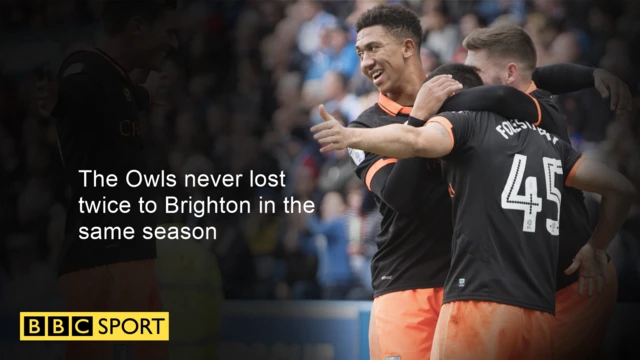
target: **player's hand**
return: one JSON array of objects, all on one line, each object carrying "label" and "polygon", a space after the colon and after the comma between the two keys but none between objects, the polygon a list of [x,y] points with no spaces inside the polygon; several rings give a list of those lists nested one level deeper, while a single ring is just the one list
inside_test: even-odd
[{"label": "player's hand", "polygon": [[349,147],[350,143],[349,133],[349,129],[345,127],[326,111],[323,105],[319,105],[319,110],[320,114],[324,121],[324,122],[311,128],[311,132],[315,133],[314,138],[321,145],[327,145],[320,148],[321,153],[337,150],[343,150]]},{"label": "player's hand", "polygon": [[418,93],[411,112],[411,116],[424,120],[428,119],[439,112],[439,109],[447,98],[455,94],[455,92],[460,90],[464,87],[460,83],[452,78],[451,75],[438,75],[424,83]]},{"label": "player's hand", "polygon": [[43,71],[43,79],[35,83],[34,97],[39,115],[45,118],[50,116],[57,103],[58,97],[58,90],[57,85],[54,81],[52,72],[50,67],[46,66]]},{"label": "player's hand", "polygon": [[610,102],[611,110],[616,112],[619,115],[624,115],[628,113],[632,110],[632,97],[628,86],[620,79],[603,69],[596,69],[593,74],[595,87],[600,93],[603,98],[610,98]]},{"label": "player's hand", "polygon": [[579,280],[578,289],[579,296],[583,294],[585,281],[587,284],[587,292],[590,297],[593,293],[593,286],[595,281],[598,294],[602,293],[603,285],[603,281],[608,287],[609,283],[608,260],[605,250],[594,248],[590,243],[586,243],[579,251],[574,258],[572,263],[565,271],[565,275],[571,275],[577,270],[580,276]]}]

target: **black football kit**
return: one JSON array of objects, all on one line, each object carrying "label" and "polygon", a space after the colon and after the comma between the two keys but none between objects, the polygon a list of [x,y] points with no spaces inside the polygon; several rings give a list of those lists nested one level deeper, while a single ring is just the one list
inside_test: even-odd
[{"label": "black football kit", "polygon": [[[155,240],[142,240],[142,225],[151,225],[145,215],[138,213],[138,199],[145,196],[143,185],[135,188],[126,185],[125,178],[129,170],[137,170],[144,174],[145,155],[143,151],[143,129],[151,97],[143,87],[133,83],[123,68],[106,54],[98,49],[89,48],[72,53],[64,61],[59,72],[59,100],[52,114],[57,120],[57,128],[60,150],[66,179],[71,191],[71,199],[67,211],[65,238],[59,257],[58,275],[82,269],[119,262],[156,258]],[[135,229],[136,237],[131,240],[122,239],[80,240],[80,227],[86,227],[90,230],[94,227],[105,228],[115,226],[125,229],[128,225]],[[129,213],[81,213],[78,202],[80,198],[85,201],[114,200],[120,201],[127,200],[131,205]],[[88,186],[84,186],[82,170],[91,170],[103,175],[113,174],[117,176],[118,187],[94,187],[92,174],[88,175]]]},{"label": "black football kit", "polygon": [[560,229],[562,218],[560,208],[565,198],[565,183],[569,183],[581,157],[568,143],[542,129],[520,120],[509,120],[494,113],[461,111],[442,113],[428,121],[439,123],[447,129],[453,142],[451,153],[442,158],[444,176],[449,186],[452,204],[454,228],[452,242],[451,266],[445,285],[444,303],[467,300],[491,301],[555,314],[556,274]]},{"label": "black football kit", "polygon": [[[372,279],[375,297],[390,292],[412,289],[442,287],[447,276],[452,232],[450,212],[451,207],[448,187],[443,180],[439,161],[434,159],[413,158],[399,160],[357,150],[348,149],[356,166],[356,174],[373,193],[383,218],[377,240],[378,250],[372,260]],[[489,85],[465,90],[445,101],[440,111],[474,110],[479,111],[493,111],[508,118],[517,119],[531,123],[539,123],[546,109],[518,90],[510,87]],[[556,93],[570,92],[593,86],[593,69],[573,64],[560,64],[537,68],[532,77],[544,87]],[[424,124],[422,120],[410,118],[411,107],[398,104],[381,94],[379,102],[366,110],[354,121],[350,123],[349,127],[370,128],[405,122],[412,126],[420,126]],[[560,248],[561,259],[572,259],[576,252],[574,246]],[[572,277],[568,277],[558,270],[558,285],[572,283]],[[542,96],[543,90],[537,90],[532,96]],[[544,120],[540,126],[548,125],[550,121]]]}]

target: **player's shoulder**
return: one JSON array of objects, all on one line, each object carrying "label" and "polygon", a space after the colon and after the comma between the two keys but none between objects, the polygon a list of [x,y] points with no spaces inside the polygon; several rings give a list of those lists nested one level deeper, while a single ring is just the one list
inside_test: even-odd
[{"label": "player's shoulder", "polygon": [[68,53],[62,62],[58,75],[61,82],[71,79],[84,78],[90,78],[99,81],[103,81],[112,78],[109,71],[112,66],[106,58],[95,50],[89,47],[80,47]]},{"label": "player's shoulder", "polygon": [[445,119],[451,122],[465,121],[478,122],[488,117],[493,117],[494,113],[489,112],[485,111],[476,111],[462,110],[460,111],[451,111],[441,112],[432,117],[430,120]]},{"label": "player's shoulder", "polygon": [[354,120],[349,124],[349,127],[369,128],[373,128],[387,125],[397,123],[397,121],[394,121],[394,117],[383,110],[377,102],[366,109]]},{"label": "player's shoulder", "polygon": [[479,113],[476,111],[461,110],[457,111],[449,111],[441,112],[432,117],[433,118],[437,117],[452,118],[467,118],[474,117],[476,113]]},{"label": "player's shoulder", "polygon": [[551,110],[560,110],[560,105],[556,98],[549,92],[539,88],[529,93],[530,96],[537,100],[539,105],[544,108],[545,107]]},{"label": "player's shoulder", "polygon": [[[556,149],[557,151],[564,152],[568,150],[573,149],[573,145],[569,142],[562,139],[552,134],[548,135],[551,137],[551,141],[547,141],[550,145]],[[546,133],[546,132],[542,135],[545,135],[549,133]]]},{"label": "player's shoulder", "polygon": [[371,106],[363,111],[357,118],[350,122],[349,127],[364,127],[368,128],[375,127],[377,118],[380,114],[377,110],[378,106],[377,103]]},{"label": "player's shoulder", "polygon": [[537,88],[527,94],[539,100],[542,100],[553,99],[553,95],[549,92],[545,90],[538,88]]}]

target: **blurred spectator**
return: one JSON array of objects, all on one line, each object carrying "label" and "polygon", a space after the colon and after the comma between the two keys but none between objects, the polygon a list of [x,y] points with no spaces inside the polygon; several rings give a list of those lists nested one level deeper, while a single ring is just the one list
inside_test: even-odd
[{"label": "blurred spectator", "polygon": [[616,32],[616,20],[623,14],[624,8],[621,1],[617,0],[611,0],[609,1],[597,1],[593,3],[588,16],[588,30],[591,34],[592,44],[589,49],[589,63],[593,65],[597,65],[598,61],[604,54],[607,42],[613,37]]},{"label": "blurred spectator", "polygon": [[359,67],[359,59],[355,50],[355,42],[350,39],[349,29],[344,23],[339,24],[338,23],[325,27],[321,33],[321,38],[326,38],[326,48],[314,55],[311,67],[307,73],[306,80],[312,80],[321,78],[324,73],[328,71],[333,71],[341,73],[349,78],[352,77]]},{"label": "blurred spectator", "polygon": [[349,293],[348,297],[352,299],[369,300],[373,298],[373,292],[371,271],[370,266],[372,257],[375,252],[375,241],[370,241],[376,237],[379,225],[380,217],[376,216],[377,211],[369,212],[363,207],[364,199],[364,193],[359,181],[353,178],[345,187],[348,208],[347,215],[349,242],[348,250],[351,269],[357,280],[357,284],[354,290]]},{"label": "blurred spectator", "polygon": [[426,34],[426,38],[423,45],[438,54],[439,59],[444,62],[451,62],[457,47],[461,41],[457,26],[450,20],[448,7],[446,3],[438,0],[426,0],[425,3],[424,15],[421,19],[423,30]]},{"label": "blurred spectator", "polygon": [[349,79],[344,73],[330,71],[325,73],[323,86],[325,90],[324,102],[326,103],[325,107],[329,113],[340,112],[346,119],[348,123],[356,119],[364,109],[361,108],[358,98],[353,94],[349,92],[347,87]]},{"label": "blurred spectator", "polygon": [[[566,94],[558,97],[559,102],[564,106],[574,145],[581,150],[586,150],[596,146],[597,143],[603,140],[606,127],[613,114],[609,108],[608,101],[602,99],[601,95],[594,89],[589,89],[570,94]],[[568,62],[581,63],[582,54],[578,36],[573,32],[563,32],[556,36],[551,45],[549,53],[553,63]]]},{"label": "blurred spectator", "polygon": [[[507,15],[511,19],[516,22],[520,22],[523,21],[525,14],[525,0],[479,0],[477,3],[476,10],[478,14],[487,19],[488,23],[492,23],[501,16]],[[546,6],[546,3],[551,2],[557,2],[562,0],[533,0],[540,2],[539,6]]]},{"label": "blurred spectator", "polygon": [[[421,62],[424,70],[427,75],[436,68],[442,64],[438,54],[425,46],[422,46],[420,50]],[[461,62],[465,62],[464,61],[466,57],[466,52],[465,52]]]},{"label": "blurred spectator", "polygon": [[326,155],[326,159],[324,164],[320,171],[320,176],[318,185],[320,190],[324,193],[336,191],[342,191],[350,180],[353,180],[353,168],[352,161],[347,151],[334,151]]},{"label": "blurred spectator", "polygon": [[318,35],[322,29],[334,24],[338,21],[335,16],[324,11],[320,2],[316,0],[299,0],[295,6],[297,7],[295,12],[298,19],[304,22],[298,33],[297,44],[301,52],[309,56],[313,55],[317,51],[321,50],[321,39]]},{"label": "blurred spectator", "polygon": [[323,197],[321,209],[321,220],[312,214],[307,219],[307,225],[312,234],[322,236],[316,238],[319,261],[318,275],[320,284],[323,288],[323,298],[333,300],[341,300],[345,298],[353,286],[353,277],[347,252],[349,241],[345,214],[346,210],[346,205],[341,194],[337,192],[329,192]]},{"label": "blurred spectator", "polygon": [[[462,16],[459,21],[459,30],[461,39],[463,39],[467,36],[474,30],[478,28],[486,27],[486,23],[484,19],[475,13],[471,12],[472,13],[467,13]],[[464,48],[461,43],[460,43],[456,49],[451,61],[451,62],[462,63],[465,61],[467,52]],[[430,66],[429,68],[432,70],[438,66]],[[425,60],[423,57],[423,66],[425,66]]]},{"label": "blurred spectator", "polygon": [[582,55],[578,36],[572,32],[565,32],[558,35],[557,36],[551,45],[550,54],[554,63],[570,62],[575,63],[580,62]]},{"label": "blurred spectator", "polygon": [[566,15],[566,10],[562,0],[534,0],[534,4],[536,9],[547,17],[553,19],[562,18]]},{"label": "blurred spectator", "polygon": [[345,22],[351,26],[355,26],[357,20],[362,13],[378,4],[387,2],[384,0],[354,0],[354,6],[353,11],[348,15]]},{"label": "blurred spectator", "polygon": [[525,30],[532,39],[536,48],[537,56],[537,62],[538,66],[546,65],[552,62],[551,56],[549,52],[549,48],[558,33],[555,27],[551,26],[550,21],[546,16],[538,12],[529,14],[526,18],[526,21],[524,25]]}]

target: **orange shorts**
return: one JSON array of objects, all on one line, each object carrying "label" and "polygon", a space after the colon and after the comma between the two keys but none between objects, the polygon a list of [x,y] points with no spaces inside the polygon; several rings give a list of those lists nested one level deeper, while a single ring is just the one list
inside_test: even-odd
[{"label": "orange shorts", "polygon": [[467,359],[471,360],[484,359],[501,360],[548,359],[552,358],[553,350],[553,314],[492,302],[478,301],[458,301],[443,304],[437,326],[430,360],[456,360]]},{"label": "orange shorts", "polygon": [[401,291],[385,294],[374,299],[371,314],[369,331],[370,360],[382,360],[396,356],[403,360],[428,360],[431,352],[432,341],[443,298],[443,287],[433,289],[425,289]]},{"label": "orange shorts", "polygon": [[[162,305],[155,270],[155,260],[145,260],[119,263],[95,267],[66,274],[59,278],[59,285],[66,302],[68,311],[96,312],[101,311],[162,311]],[[156,359],[161,360],[168,359],[168,344],[164,342],[125,342],[121,343],[103,342],[76,341],[67,343],[65,360],[112,360],[116,359],[139,360]]]},{"label": "orange shorts", "polygon": [[615,266],[609,262],[610,282],[608,286],[603,286],[602,294],[597,294],[594,287],[594,296],[588,297],[585,283],[582,296],[578,294],[578,281],[556,293],[556,315],[554,323],[555,338],[554,342],[557,359],[591,359],[598,358],[602,351],[605,334],[617,300],[618,284]]}]

